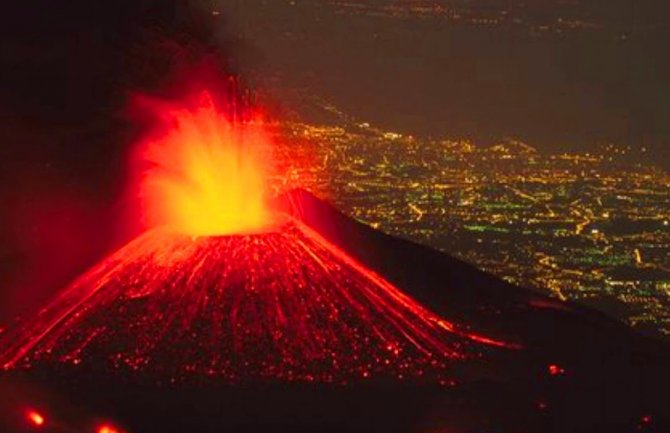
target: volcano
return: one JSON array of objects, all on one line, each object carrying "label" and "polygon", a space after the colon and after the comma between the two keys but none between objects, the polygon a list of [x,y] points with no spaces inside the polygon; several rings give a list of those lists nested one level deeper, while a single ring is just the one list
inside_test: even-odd
[{"label": "volcano", "polygon": [[165,229],[151,229],[90,270],[60,294],[56,300],[11,337],[12,343],[2,356],[4,369],[63,363],[91,369],[133,372],[168,382],[208,377],[231,382],[263,378],[305,381],[344,382],[381,375],[391,377],[446,376],[449,364],[483,356],[481,351],[513,345],[468,332],[427,310],[380,276],[372,272],[298,220],[289,217],[279,227],[260,233],[219,236],[188,236]]},{"label": "volcano", "polygon": [[115,416],[136,432],[230,431],[370,431],[370,426],[393,432],[430,431],[627,432],[664,432],[669,424],[665,408],[670,354],[666,345],[639,335],[593,310],[558,301],[509,284],[435,250],[383,234],[349,218],[305,191],[295,191],[282,200],[283,223],[260,232],[214,236],[189,236],[166,229],[148,231],[80,277],[38,315],[3,333],[3,380],[21,379],[72,402],[84,402],[99,413],[114,408]]},{"label": "volcano", "polygon": [[274,172],[269,156],[275,145],[258,110],[244,105],[237,94],[237,82],[231,79],[223,98],[204,88],[176,102],[137,97],[137,103],[155,120],[135,153],[137,189],[148,225],[142,234],[79,278],[33,319],[7,335],[0,361],[5,369],[66,365],[93,371],[112,371],[170,383],[211,378],[220,383],[263,380],[339,383],[382,376],[391,378],[426,377],[443,381],[451,364],[481,357],[490,349],[514,349],[516,345],[474,333],[429,311],[379,275],[364,266],[302,222],[293,209],[274,205],[267,198]]},{"label": "volcano", "polygon": [[[667,400],[670,354],[666,345],[642,336],[595,311],[558,301],[507,283],[438,251],[376,231],[346,216],[303,189],[287,192],[272,181],[282,177],[271,154],[275,144],[261,115],[254,109],[241,109],[236,97],[217,99],[218,92],[199,91],[180,101],[140,99],[155,122],[137,146],[132,175],[145,224],[138,236],[83,274],[40,311],[0,334],[1,389],[44,388],[53,401],[75,402],[102,414],[114,407],[117,418],[137,432],[295,431],[384,431],[388,432],[455,431],[595,432],[668,431]],[[17,403],[30,422],[49,427],[50,422],[31,397]],[[55,431],[78,431],[61,415]],[[1,431],[26,431],[22,422],[6,428],[0,418]],[[236,83],[228,80],[234,97]]]}]

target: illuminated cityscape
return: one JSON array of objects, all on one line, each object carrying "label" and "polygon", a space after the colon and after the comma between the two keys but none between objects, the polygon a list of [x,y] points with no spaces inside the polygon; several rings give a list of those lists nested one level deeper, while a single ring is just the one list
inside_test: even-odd
[{"label": "illuminated cityscape", "polygon": [[670,174],[649,164],[628,163],[632,149],[603,144],[597,152],[548,154],[540,153],[530,145],[509,139],[492,146],[482,146],[467,140],[423,139],[382,130],[365,122],[356,122],[333,107],[326,107],[340,119],[340,124],[316,125],[289,123],[279,127],[291,143],[290,152],[297,154],[312,154],[319,163],[310,165],[311,172],[291,171],[293,179],[308,179],[314,190],[332,200],[339,209],[374,228],[445,251],[513,283],[547,292],[554,297],[596,307],[641,331],[666,337],[670,337]]},{"label": "illuminated cityscape", "polygon": [[330,0],[327,4],[339,14],[346,15],[404,19],[413,18],[445,21],[455,24],[479,26],[509,26],[527,30],[536,35],[551,33],[558,34],[572,30],[595,31],[607,30],[608,25],[596,14],[590,13],[582,8],[581,2],[576,0],[553,2],[549,8],[546,5],[512,1],[502,3],[487,1],[473,2],[460,0],[410,0],[391,2],[378,2],[346,0]]}]

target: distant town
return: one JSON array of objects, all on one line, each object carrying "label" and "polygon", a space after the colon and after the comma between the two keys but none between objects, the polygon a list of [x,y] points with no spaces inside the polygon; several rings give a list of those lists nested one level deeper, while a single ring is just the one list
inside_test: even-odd
[{"label": "distant town", "polygon": [[475,26],[503,26],[521,29],[537,36],[552,34],[558,35],[568,32],[581,31],[610,33],[618,39],[624,40],[629,36],[617,24],[609,21],[606,17],[585,5],[579,0],[572,0],[548,2],[528,2],[518,1],[494,2],[484,0],[476,2],[459,0],[403,0],[390,2],[363,0],[330,0],[323,3],[335,10],[337,14],[385,18],[439,20],[456,24]]},{"label": "distant town", "polygon": [[481,146],[468,140],[422,139],[380,129],[368,123],[354,121],[332,107],[326,107],[338,115],[341,124],[315,125],[298,122],[281,123],[277,128],[283,142],[284,161],[298,161],[308,155],[313,162],[283,167],[281,183],[307,186],[316,193],[329,199],[344,212],[371,227],[439,249],[471,263],[512,283],[542,291],[554,297],[593,306],[648,334],[670,338],[670,174],[652,165],[630,162],[631,148],[604,144],[592,152],[550,154],[540,153],[531,145],[511,139],[501,140],[497,145]]}]

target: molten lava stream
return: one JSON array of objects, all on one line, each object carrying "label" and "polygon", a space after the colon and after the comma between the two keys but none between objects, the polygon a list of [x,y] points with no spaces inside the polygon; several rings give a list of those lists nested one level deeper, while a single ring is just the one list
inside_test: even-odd
[{"label": "molten lava stream", "polygon": [[240,121],[219,110],[208,93],[202,93],[186,107],[154,102],[146,104],[155,110],[158,124],[138,150],[139,184],[151,228],[80,277],[35,318],[4,336],[0,361],[5,369],[68,364],[99,370],[134,372],[174,381],[213,377],[224,382],[275,379],[291,381],[345,382],[370,377],[445,377],[445,367],[460,360],[481,356],[481,348],[506,344],[467,333],[419,305],[380,276],[372,272],[299,221],[273,212],[266,206],[270,139],[257,115]]},{"label": "molten lava stream", "polygon": [[249,378],[279,378],[289,380],[340,382],[375,375],[412,377],[429,371],[436,375],[450,361],[478,355],[479,343],[465,335],[447,331],[446,322],[420,306],[383,279],[360,265],[317,234],[297,221],[291,221],[273,231],[255,234],[192,237],[162,229],[148,231],[83,276],[68,289],[22,334],[20,339],[3,358],[6,367],[25,366],[42,362],[92,363],[94,367],[155,372],[165,377],[185,379],[189,376],[218,376],[229,382]]}]

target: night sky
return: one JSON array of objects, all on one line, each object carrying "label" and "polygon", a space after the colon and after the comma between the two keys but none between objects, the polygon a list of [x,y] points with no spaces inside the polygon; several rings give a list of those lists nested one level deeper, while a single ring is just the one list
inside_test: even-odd
[{"label": "night sky", "polygon": [[[662,2],[619,0],[604,2],[590,0],[526,2],[528,7],[519,11],[515,1],[459,1],[423,2],[428,4],[467,5],[475,10],[507,10],[529,23],[550,23],[575,15],[603,26],[602,30],[540,34],[523,25],[472,26],[435,19],[401,18],[336,13],[337,8],[325,6],[336,1],[321,0],[314,2],[255,1],[239,2],[237,15],[244,18],[230,22],[247,36],[263,72],[290,87],[325,96],[346,112],[399,132],[452,137],[468,137],[483,142],[492,142],[506,136],[517,137],[545,151],[584,149],[605,142],[653,149],[658,161],[668,167],[670,156],[667,152],[670,134],[670,52],[667,48],[668,24],[660,18],[668,13]],[[398,2],[368,0],[356,2],[374,5],[403,4]]]}]

